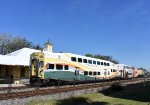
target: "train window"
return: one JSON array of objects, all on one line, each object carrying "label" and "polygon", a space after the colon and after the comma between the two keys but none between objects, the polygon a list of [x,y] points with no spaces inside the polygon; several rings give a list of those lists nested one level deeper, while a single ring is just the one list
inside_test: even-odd
[{"label": "train window", "polygon": [[93,75],[96,75],[98,73],[94,72],[93,71]]},{"label": "train window", "polygon": [[103,65],[103,62],[101,62],[101,65]]},{"label": "train window", "polygon": [[92,60],[88,60],[88,63],[91,64],[92,64]]},{"label": "train window", "polygon": [[87,63],[87,59],[83,59],[83,62],[86,63]]},{"label": "train window", "polygon": [[63,66],[59,64],[57,64],[56,67],[57,70],[62,70],[63,68]]},{"label": "train window", "polygon": [[113,72],[116,72],[115,68],[114,70],[113,68]]},{"label": "train window", "polygon": [[89,75],[92,75],[92,71],[89,71]]},{"label": "train window", "polygon": [[106,62],[104,62],[104,66],[106,66]]},{"label": "train window", "polygon": [[93,64],[96,64],[96,61],[93,61]]},{"label": "train window", "polygon": [[54,69],[54,64],[47,64],[47,69]]},{"label": "train window", "polygon": [[81,62],[82,64],[82,58],[78,58],[78,62]]},{"label": "train window", "polygon": [[86,71],[84,71],[84,75],[88,75],[88,72]]},{"label": "train window", "polygon": [[38,66],[38,61],[36,60],[32,60],[34,67],[35,68],[39,67]]},{"label": "train window", "polygon": [[100,65],[100,63],[101,62],[97,61],[97,65]]},{"label": "train window", "polygon": [[43,68],[44,64],[43,61],[40,61],[39,66],[41,68]]},{"label": "train window", "polygon": [[75,62],[76,62],[76,57],[71,57],[71,60]]},{"label": "train window", "polygon": [[68,65],[65,65],[64,68],[66,70],[70,69],[69,68]]},{"label": "train window", "polygon": [[128,73],[128,75],[132,75],[132,73]]},{"label": "train window", "polygon": [[100,72],[98,72],[98,75],[100,75]]},{"label": "train window", "polygon": [[109,62],[108,64],[107,62],[107,66],[110,66]]}]

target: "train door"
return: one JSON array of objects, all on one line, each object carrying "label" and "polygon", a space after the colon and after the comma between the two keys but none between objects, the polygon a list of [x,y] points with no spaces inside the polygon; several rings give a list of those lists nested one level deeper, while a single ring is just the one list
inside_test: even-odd
[{"label": "train door", "polygon": [[30,69],[31,71],[30,72],[31,76],[35,76],[34,77],[38,76],[38,60],[37,59],[33,59],[33,61],[32,59],[30,65],[31,63],[30,67],[31,65]]},{"label": "train door", "polygon": [[79,76],[80,73],[78,69],[76,69],[75,72],[75,80],[80,80],[80,74]]},{"label": "train door", "polygon": [[104,78],[107,78],[107,70],[105,68],[104,73]]}]

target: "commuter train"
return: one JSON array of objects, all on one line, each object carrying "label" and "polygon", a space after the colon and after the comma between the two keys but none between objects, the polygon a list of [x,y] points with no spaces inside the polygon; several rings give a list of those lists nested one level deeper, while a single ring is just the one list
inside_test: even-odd
[{"label": "commuter train", "polygon": [[39,52],[34,52],[36,53],[32,53],[30,57],[30,83],[33,84],[39,83],[42,84],[57,84],[58,82],[59,81],[57,80],[66,82],[67,81],[80,81],[78,82],[101,80],[105,79],[106,80],[116,78],[134,78],[138,76],[138,70],[130,66],[122,64],[115,64],[109,61],[97,59],[89,57],[78,55],[77,54],[65,53]]},{"label": "commuter train", "polygon": [[66,81],[91,81],[96,79],[97,80],[108,79],[117,78],[118,76],[117,65],[109,61],[97,59],[89,57],[79,55],[68,53],[54,53],[36,52],[32,54],[31,53],[30,60],[30,83],[33,84],[37,82],[43,83],[45,84],[56,83],[59,81],[57,80]]},{"label": "commuter train", "polygon": [[118,73],[120,78],[124,78],[125,79],[130,78],[143,77],[144,75],[144,71],[136,68],[135,67],[123,64],[117,64],[118,68],[117,71],[118,69]]}]

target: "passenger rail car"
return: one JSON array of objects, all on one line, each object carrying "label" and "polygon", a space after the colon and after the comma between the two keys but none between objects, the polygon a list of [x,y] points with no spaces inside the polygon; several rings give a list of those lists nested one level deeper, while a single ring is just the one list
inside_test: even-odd
[{"label": "passenger rail car", "polygon": [[118,77],[117,65],[116,65],[109,61],[97,59],[79,55],[68,53],[49,53],[41,52],[38,52],[31,54],[30,59],[30,82],[31,84],[35,84],[38,82],[46,84],[56,83],[59,81],[57,80],[66,81],[89,81],[106,79],[110,79]]},{"label": "passenger rail car", "polygon": [[128,65],[122,64],[117,64],[118,68],[119,76],[120,77],[124,79],[130,78],[134,78],[135,74],[135,69],[132,69],[134,68]]}]

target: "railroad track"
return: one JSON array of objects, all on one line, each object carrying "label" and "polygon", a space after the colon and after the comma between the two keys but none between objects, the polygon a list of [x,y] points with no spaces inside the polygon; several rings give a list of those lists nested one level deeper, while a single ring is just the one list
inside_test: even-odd
[{"label": "railroad track", "polygon": [[[85,89],[86,87],[86,89],[91,88],[95,88],[101,86],[99,85],[93,85],[95,86],[91,85],[83,85],[85,86],[71,87],[62,88],[52,89],[42,89],[34,91],[26,92],[20,92],[16,94],[17,93],[11,93],[1,94],[0,96],[0,100],[14,99],[18,98],[18,99],[22,98],[33,97],[33,96],[46,95],[56,94],[59,93],[72,91],[77,90]],[[105,86],[107,85],[106,83]]]},{"label": "railroad track", "polygon": [[[36,86],[34,87],[28,86],[30,85],[26,86],[24,86],[12,87],[11,85],[7,87],[0,87],[0,91],[14,90],[15,90],[19,89],[17,90],[22,89],[34,88],[38,88]],[[125,80],[113,80],[113,82],[116,81],[129,81],[140,80],[142,78],[135,78],[137,79],[133,78],[135,79]],[[102,82],[96,82],[96,84],[100,84],[104,83],[105,82],[105,83],[110,82],[112,81],[100,81]],[[70,85],[62,85],[65,86],[72,86],[74,84]],[[82,83],[83,84],[76,84],[80,86],[81,85],[86,85]],[[95,84],[94,82],[92,83],[85,83],[88,84]],[[54,88],[55,87],[57,86],[50,86]],[[42,88],[46,88],[44,87],[39,87]]]},{"label": "railroad track", "polygon": [[[132,83],[137,81],[141,81],[141,79],[137,78],[136,79],[128,80],[112,81],[98,83],[84,84],[75,85],[75,87],[73,86],[62,86],[55,88],[47,87],[49,88],[41,88],[30,91],[21,92],[13,93],[8,93],[10,92],[6,93],[0,94],[0,100],[16,99],[16,98],[18,99],[30,97],[36,96],[49,95],[60,93],[72,91],[85,89],[92,88],[103,87],[110,86],[114,83],[118,82],[122,84],[132,82]],[[15,87],[12,89],[25,89],[30,87]]]}]

